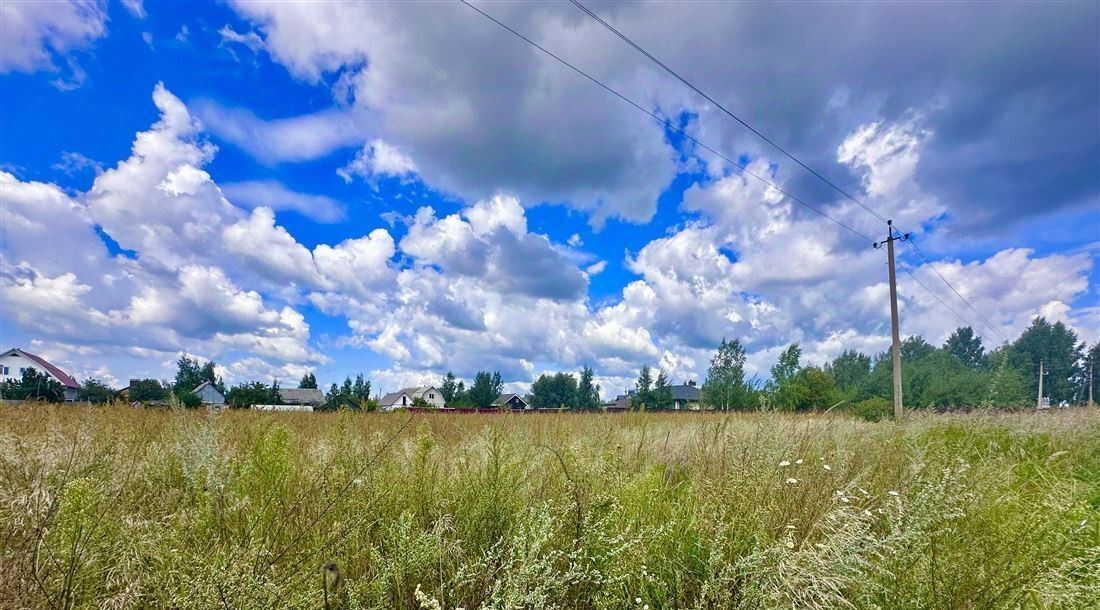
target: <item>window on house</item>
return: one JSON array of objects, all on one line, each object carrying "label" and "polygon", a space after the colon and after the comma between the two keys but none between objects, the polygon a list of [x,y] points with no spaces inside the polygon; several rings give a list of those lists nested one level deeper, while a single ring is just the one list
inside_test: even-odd
[{"label": "window on house", "polygon": [[407,396],[402,395],[402,405],[405,406],[406,406],[407,402]]},{"label": "window on house", "polygon": [[0,366],[0,374],[5,375],[9,375],[9,368],[6,366]]},{"label": "window on house", "polygon": [[434,399],[434,393],[429,393],[429,398]]}]

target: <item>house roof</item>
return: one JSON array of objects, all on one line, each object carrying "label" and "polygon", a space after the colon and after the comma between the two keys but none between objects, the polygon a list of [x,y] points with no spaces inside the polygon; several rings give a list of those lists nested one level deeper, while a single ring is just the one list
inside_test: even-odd
[{"label": "house roof", "polygon": [[70,388],[78,389],[80,386],[73,378],[58,368],[39,356],[26,352],[19,348],[15,348],[7,351],[0,355],[0,357],[15,354],[22,356],[31,360],[46,370],[47,372],[64,386]]},{"label": "house roof", "polygon": [[281,399],[284,403],[319,405],[324,403],[325,399],[323,391],[317,388],[279,388],[279,395]]},{"label": "house roof", "polygon": [[204,382],[192,390],[192,393],[199,393],[202,389],[206,387],[210,387],[217,391],[221,394],[221,392],[214,384],[209,381],[204,381]]},{"label": "house roof", "polygon": [[433,386],[424,386],[420,387],[416,387],[404,388],[395,392],[388,393],[381,398],[379,402],[379,406],[386,406],[396,404],[402,395],[408,396],[410,401],[417,397],[422,397],[430,390],[434,390]]},{"label": "house roof", "polygon": [[674,400],[689,401],[699,401],[701,398],[701,391],[697,386],[689,384],[683,384],[681,385],[674,385],[670,387],[672,394]]},{"label": "house roof", "polygon": [[507,393],[499,395],[489,406],[504,406],[514,398],[519,400],[525,407],[529,404],[520,395],[513,393]]}]

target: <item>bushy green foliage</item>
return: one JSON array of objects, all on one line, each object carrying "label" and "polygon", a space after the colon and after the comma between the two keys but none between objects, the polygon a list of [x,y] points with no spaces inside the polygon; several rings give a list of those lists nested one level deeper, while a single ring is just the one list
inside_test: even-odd
[{"label": "bushy green foliage", "polygon": [[578,384],[577,393],[576,408],[589,410],[599,408],[601,403],[600,394],[600,385],[594,382],[594,370],[588,366],[583,366]]},{"label": "bushy green foliage", "polygon": [[893,401],[879,397],[872,397],[852,404],[849,410],[856,416],[866,421],[874,422],[888,419],[893,417]]},{"label": "bushy green foliage", "polygon": [[131,401],[145,402],[166,400],[168,392],[158,380],[152,379],[133,380],[130,386],[129,397]]},{"label": "bushy green foliage", "polygon": [[[930,345],[921,337],[909,337],[902,342],[902,372],[904,401],[909,409],[1006,408],[1034,405],[1037,397],[1039,360],[1051,368],[1045,376],[1044,394],[1054,402],[1084,403],[1087,395],[1086,357],[1083,344],[1078,344],[1074,332],[1061,323],[1052,324],[1040,317],[1015,341],[987,353],[980,338],[969,326],[956,329],[941,348]],[[834,377],[841,399],[856,401],[876,397],[893,400],[892,361],[888,352],[877,355],[874,359],[854,351],[846,351],[823,368]],[[1091,348],[1100,356],[1100,346]]]},{"label": "bushy green foliage", "polygon": [[80,395],[81,400],[94,404],[103,404],[111,401],[115,394],[113,389],[99,379],[91,378],[85,380],[81,386]]},{"label": "bushy green foliage", "polygon": [[224,395],[226,390],[224,382],[215,374],[216,363],[210,361],[200,365],[200,361],[185,354],[181,354],[177,362],[177,373],[172,387],[175,394],[183,403],[185,394],[193,392],[196,388],[205,382],[209,382]]},{"label": "bushy green foliage", "polygon": [[1100,415],[1095,409],[1036,414],[912,415],[901,422],[867,423],[837,415],[739,414],[501,415],[465,416],[169,411],[107,407],[90,411],[28,404],[0,409],[0,601],[12,608],[323,608],[322,565],[333,561],[346,579],[330,599],[346,610],[443,608],[746,609],[1092,608],[1100,585]]},{"label": "bushy green foliage", "polygon": [[202,398],[197,394],[193,392],[176,393],[176,398],[178,399],[180,406],[187,408],[197,408],[202,406]]},{"label": "bushy green foliage", "polygon": [[475,376],[474,382],[465,393],[464,400],[459,402],[465,402],[470,406],[481,408],[489,407],[495,399],[499,396],[503,389],[503,384],[502,377],[499,371],[491,373],[488,371],[478,371]]},{"label": "bushy green foliage", "polygon": [[274,382],[270,385],[260,381],[240,383],[234,386],[226,393],[226,404],[233,408],[249,408],[255,405],[277,405],[282,403],[278,391],[278,383]]},{"label": "bushy green foliage", "polygon": [[701,389],[703,404],[709,408],[722,411],[752,409],[759,404],[755,390],[746,380],[744,370],[746,359],[746,352],[740,341],[736,339],[729,341],[723,340],[709,366],[706,380]]},{"label": "bushy green foliage", "polygon": [[535,408],[576,408],[578,395],[577,379],[572,374],[560,372],[555,374],[542,374],[531,386],[531,406]]},{"label": "bushy green foliage", "polygon": [[313,372],[311,372],[304,375],[300,380],[298,386],[299,389],[318,389],[318,386],[316,378]]},{"label": "bushy green foliage", "polygon": [[24,400],[56,403],[64,401],[64,388],[59,382],[31,367],[25,367],[22,372],[21,378],[17,381],[13,380],[4,381],[0,386],[0,397],[10,400]]}]

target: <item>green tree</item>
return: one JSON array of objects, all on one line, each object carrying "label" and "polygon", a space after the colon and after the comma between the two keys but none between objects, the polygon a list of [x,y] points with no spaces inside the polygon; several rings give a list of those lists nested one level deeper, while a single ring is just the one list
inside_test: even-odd
[{"label": "green tree", "polygon": [[790,405],[796,410],[803,411],[816,409],[821,410],[830,408],[838,403],[843,399],[831,374],[824,370],[813,366],[808,366],[800,369],[789,383],[791,399]]},{"label": "green tree", "polygon": [[651,398],[653,403],[653,408],[661,410],[667,410],[673,408],[674,400],[671,385],[663,371],[658,370],[658,374],[652,390]]},{"label": "green tree", "polygon": [[981,405],[985,407],[1018,407],[1034,405],[1036,396],[1029,396],[1026,379],[1023,374],[1009,363],[1008,352],[1010,348],[1004,347],[989,354],[990,371],[985,375],[986,380],[986,396]]},{"label": "green tree", "polygon": [[454,403],[457,391],[457,384],[455,376],[452,372],[448,371],[440,387],[440,391],[444,401],[444,404],[449,406]]},{"label": "green tree", "polygon": [[487,371],[479,371],[475,376],[474,382],[468,392],[466,398],[470,405],[479,408],[489,407],[492,403],[500,394],[503,388],[503,383],[499,372],[491,373]]},{"label": "green tree", "polygon": [[648,365],[643,365],[639,373],[639,377],[636,381],[635,392],[631,399],[631,406],[636,409],[643,408],[652,408],[653,404],[652,389],[653,381],[651,369]]},{"label": "green tree", "polygon": [[317,389],[318,387],[317,381],[313,371],[304,375],[300,380],[298,386],[299,389]]},{"label": "green tree", "polygon": [[226,395],[226,401],[232,408],[248,408],[258,404],[262,405],[281,404],[281,400],[278,394],[279,387],[277,381],[269,385],[259,381],[253,381],[239,384],[229,389]]},{"label": "green tree", "polygon": [[32,367],[26,367],[23,371],[19,381],[11,380],[3,382],[0,386],[0,394],[4,399],[39,401],[55,403],[64,402],[64,389],[61,384],[47,375],[38,371]]},{"label": "green tree", "polygon": [[371,389],[371,383],[369,380],[365,380],[364,376],[360,373],[356,377],[352,385],[351,397],[357,401],[362,402],[370,399]]},{"label": "green tree", "polygon": [[801,349],[798,343],[793,343],[781,353],[776,363],[771,369],[771,380],[767,383],[767,388],[773,403],[780,408],[791,409],[797,408],[800,400],[799,390],[796,386],[796,379],[801,369],[800,364]]},{"label": "green tree", "polygon": [[131,382],[129,397],[131,401],[145,402],[166,400],[168,392],[158,380],[152,379],[143,379]]},{"label": "green tree", "polygon": [[707,377],[701,390],[703,404],[718,410],[744,409],[753,407],[755,401],[754,390],[744,379],[744,367],[746,359],[746,353],[740,341],[736,339],[727,342],[724,338],[709,366]]},{"label": "green tree", "polygon": [[100,380],[95,378],[90,378],[85,380],[81,387],[80,395],[82,400],[86,401],[93,404],[103,404],[109,402],[115,393],[113,389]]},{"label": "green tree", "polygon": [[560,372],[552,375],[543,374],[531,385],[531,405],[535,408],[575,408],[577,404],[578,383],[576,379],[572,374]]},{"label": "green tree", "polygon": [[847,400],[855,400],[863,395],[871,369],[871,360],[869,356],[853,350],[846,350],[825,367],[825,371],[830,373],[833,377],[837,387]]},{"label": "green tree", "polygon": [[197,358],[192,358],[182,353],[177,362],[177,370],[173,387],[173,392],[178,396],[191,392],[201,384],[208,381],[212,384],[221,392],[225,392],[224,382],[216,374],[216,365],[212,360],[202,365]]},{"label": "green tree", "polygon": [[957,328],[948,338],[944,345],[946,351],[957,358],[966,366],[973,369],[977,369],[983,367],[985,356],[981,338],[975,334],[970,326]]},{"label": "green tree", "polygon": [[1080,398],[1081,382],[1084,377],[1082,366],[1084,345],[1077,342],[1077,335],[1062,322],[1052,324],[1041,316],[1034,319],[1032,323],[1011,346],[1008,357],[1011,365],[1021,372],[1026,381],[1029,395],[1037,397],[1039,365],[1042,360],[1044,373],[1044,394],[1055,404],[1064,400],[1073,402]]},{"label": "green tree", "polygon": [[578,384],[576,406],[580,409],[598,409],[600,405],[600,385],[594,383],[594,370],[590,367],[584,365]]}]

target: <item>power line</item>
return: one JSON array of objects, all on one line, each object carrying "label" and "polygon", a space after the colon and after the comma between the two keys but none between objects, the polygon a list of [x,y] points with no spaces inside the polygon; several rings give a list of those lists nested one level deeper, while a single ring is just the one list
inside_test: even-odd
[{"label": "power line", "polygon": [[465,0],[459,0],[460,2],[550,57],[657,121],[666,127],[732,165],[739,168],[745,173],[776,190],[790,199],[865,240],[873,243],[874,239],[862,232],[830,216],[820,209],[800,199],[769,180],[753,172],[745,165],[731,159],[673,124],[667,119],[663,118],[550,51],[526,36]]},{"label": "power line", "polygon": [[[723,160],[740,169],[745,173],[781,193],[793,201],[814,212],[866,241],[874,243],[874,239],[797,197],[771,181],[750,170],[747,166],[732,159],[686,132],[633,100],[557,55],[526,36],[465,0],[459,0],[465,5],[556,61],[572,70],[660,123],[668,129],[678,134]],[[907,270],[905,271],[920,286],[969,327],[973,325],[949,306],[934,292]],[[932,267],[933,271],[973,310],[981,317],[980,313]],[[840,191],[866,210],[882,220],[886,219],[854,198]],[[983,321],[1003,340],[1007,339],[982,317]],[[931,267],[930,261],[913,244],[914,248]],[[787,155],[804,167],[800,161],[783,151]],[[573,2],[587,11],[581,4]]]},{"label": "power line", "polygon": [[985,325],[989,328],[1003,341],[1009,341],[1006,337],[985,318],[970,302],[967,298],[962,295],[935,267],[919,247],[910,238],[907,242],[926,264],[954,293],[970,309],[979,317]]},{"label": "power line", "polygon": [[810,173],[856,204],[885,223],[888,219],[852,195],[800,160],[781,146],[750,125],[744,120],[732,112],[628,37],[577,0],[570,0],[573,4],[640,53],[659,66],[682,83],[712,104],[717,108],[776,149]]},{"label": "power line", "polygon": [[[882,221],[888,221],[885,217],[819,173],[749,124],[631,39],[587,7],[578,0],[570,0],[571,3],[647,58],[727,115],[733,119],[839,193]],[[998,336],[1003,340],[1008,341],[987,319],[941,275],[915,244],[910,241],[910,245],[933,270],[940,279]],[[939,297],[918,281],[918,283],[939,300]]]},{"label": "power line", "polygon": [[924,282],[915,276],[912,271],[903,267],[902,270],[917,283],[915,284],[922,288],[941,304],[946,310],[955,314],[955,317],[968,326],[973,326],[970,322],[951,307],[931,289],[924,285]]}]

